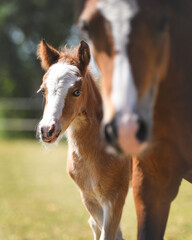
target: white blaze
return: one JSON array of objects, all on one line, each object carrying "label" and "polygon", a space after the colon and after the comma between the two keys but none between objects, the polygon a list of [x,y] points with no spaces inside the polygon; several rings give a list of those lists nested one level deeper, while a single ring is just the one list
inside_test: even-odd
[{"label": "white blaze", "polygon": [[134,82],[130,63],[127,54],[127,47],[129,39],[128,39],[131,29],[130,22],[132,18],[136,15],[138,11],[138,7],[136,1],[137,0],[100,0],[98,4],[98,8],[106,19],[110,22],[112,29],[112,33],[114,42],[114,46],[117,53],[116,54],[114,60],[114,67],[112,87],[111,98],[115,108],[117,112],[121,111],[130,113],[134,110],[137,99],[137,91]]},{"label": "white blaze", "polygon": [[127,58],[126,54],[117,54],[115,57],[114,62],[114,66],[115,66],[113,74],[113,80],[111,98],[117,112],[121,111],[129,113],[133,112],[134,109],[136,104],[137,96],[137,90],[136,90],[132,74],[130,65]]},{"label": "white blaze", "polygon": [[64,62],[58,62],[50,67],[48,75],[45,82],[48,92],[47,105],[44,113],[43,118],[41,121],[41,125],[46,124],[44,125],[49,125],[56,120],[59,120],[62,114],[63,109],[65,104],[65,99],[67,95],[69,88],[73,86],[76,81],[80,80],[80,78],[76,74],[80,72],[79,71],[77,67]]}]

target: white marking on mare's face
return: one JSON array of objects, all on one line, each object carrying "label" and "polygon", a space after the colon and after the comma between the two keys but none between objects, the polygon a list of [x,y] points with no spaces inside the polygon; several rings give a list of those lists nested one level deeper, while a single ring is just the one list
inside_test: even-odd
[{"label": "white marking on mare's face", "polygon": [[[112,87],[111,98],[115,108],[116,112],[124,112],[129,113],[133,112],[136,104],[137,98],[137,91],[135,86],[133,77],[130,63],[127,54],[127,47],[129,40],[129,35],[131,31],[131,27],[130,22],[133,17],[137,14],[138,10],[138,6],[136,0],[100,0],[98,3],[98,8],[105,18],[110,22],[112,30],[112,34],[114,42],[114,47],[117,53],[114,58],[114,69],[113,74]],[[107,121],[110,119],[104,119]],[[107,118],[109,116],[104,116]]]},{"label": "white marking on mare's face", "polygon": [[67,95],[69,88],[73,86],[75,82],[76,82],[81,79],[81,78],[76,75],[79,73],[79,69],[75,66],[64,62],[58,62],[50,67],[49,70],[48,75],[45,81],[45,84],[47,88],[48,94],[47,101],[47,105],[44,113],[43,118],[40,123],[40,125],[50,125],[59,120],[62,114],[63,109],[65,104],[65,99]]}]

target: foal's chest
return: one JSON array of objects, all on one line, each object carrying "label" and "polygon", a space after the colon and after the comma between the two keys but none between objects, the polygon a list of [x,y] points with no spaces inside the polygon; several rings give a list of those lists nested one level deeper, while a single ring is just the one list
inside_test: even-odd
[{"label": "foal's chest", "polygon": [[68,166],[68,172],[71,177],[75,182],[81,190],[81,191],[86,192],[90,192],[91,195],[94,194],[95,190],[97,189],[97,185],[99,185],[97,182],[96,172],[95,171],[94,167],[90,164],[89,164],[87,160],[80,157],[73,153],[70,157],[69,155]]}]

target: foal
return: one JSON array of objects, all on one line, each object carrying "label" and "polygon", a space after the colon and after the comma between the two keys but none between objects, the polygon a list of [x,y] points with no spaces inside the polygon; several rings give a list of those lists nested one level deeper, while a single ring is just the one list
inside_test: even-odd
[{"label": "foal", "polygon": [[102,103],[101,96],[95,81],[87,68],[90,60],[90,51],[88,45],[82,40],[78,48],[74,51],[65,48],[63,51],[59,52],[42,40],[38,47],[38,56],[41,60],[43,68],[47,71],[43,78],[43,82],[40,88],[44,95],[46,102],[43,117],[38,126],[38,133],[42,141],[46,143],[54,143],[67,129],[67,135],[69,148],[67,169],[70,176],[79,187],[83,203],[91,215],[89,222],[93,232],[95,240],[122,240],[122,234],[119,226],[123,208],[128,190],[129,180],[129,160],[122,156],[120,157],[112,153],[107,152],[106,145],[101,136],[100,131],[100,127],[102,116]]}]

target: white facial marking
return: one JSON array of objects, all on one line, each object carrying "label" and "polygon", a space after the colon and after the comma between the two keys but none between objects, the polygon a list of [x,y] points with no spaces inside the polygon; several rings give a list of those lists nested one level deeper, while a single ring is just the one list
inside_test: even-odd
[{"label": "white facial marking", "polygon": [[115,68],[114,66],[113,78],[112,87],[111,98],[115,108],[116,112],[122,111],[125,113],[130,113],[134,111],[136,106],[137,96],[137,91],[134,82],[130,64],[129,63],[126,53],[121,53],[123,54],[118,54],[115,56],[114,63]]},{"label": "white facial marking", "polygon": [[131,112],[134,110],[137,99],[137,91],[133,79],[130,63],[127,54],[127,47],[129,39],[128,39],[131,29],[130,22],[132,18],[136,15],[138,11],[138,7],[136,1],[137,0],[100,0],[98,4],[98,8],[106,19],[110,22],[112,29],[112,33],[114,42],[114,46],[117,53],[116,54],[114,60],[114,68],[113,77],[111,98],[115,108],[116,112],[122,111],[127,112]]},{"label": "white facial marking", "polygon": [[79,74],[79,70],[77,67],[64,62],[59,62],[49,67],[49,72],[47,78],[45,82],[48,92],[48,94],[47,105],[44,113],[43,118],[41,121],[41,125],[46,124],[46,125],[50,125],[53,121],[58,120],[60,119],[65,103],[65,99],[67,95],[69,88],[73,86],[75,82],[76,82],[81,79],[77,75],[78,72]]}]

